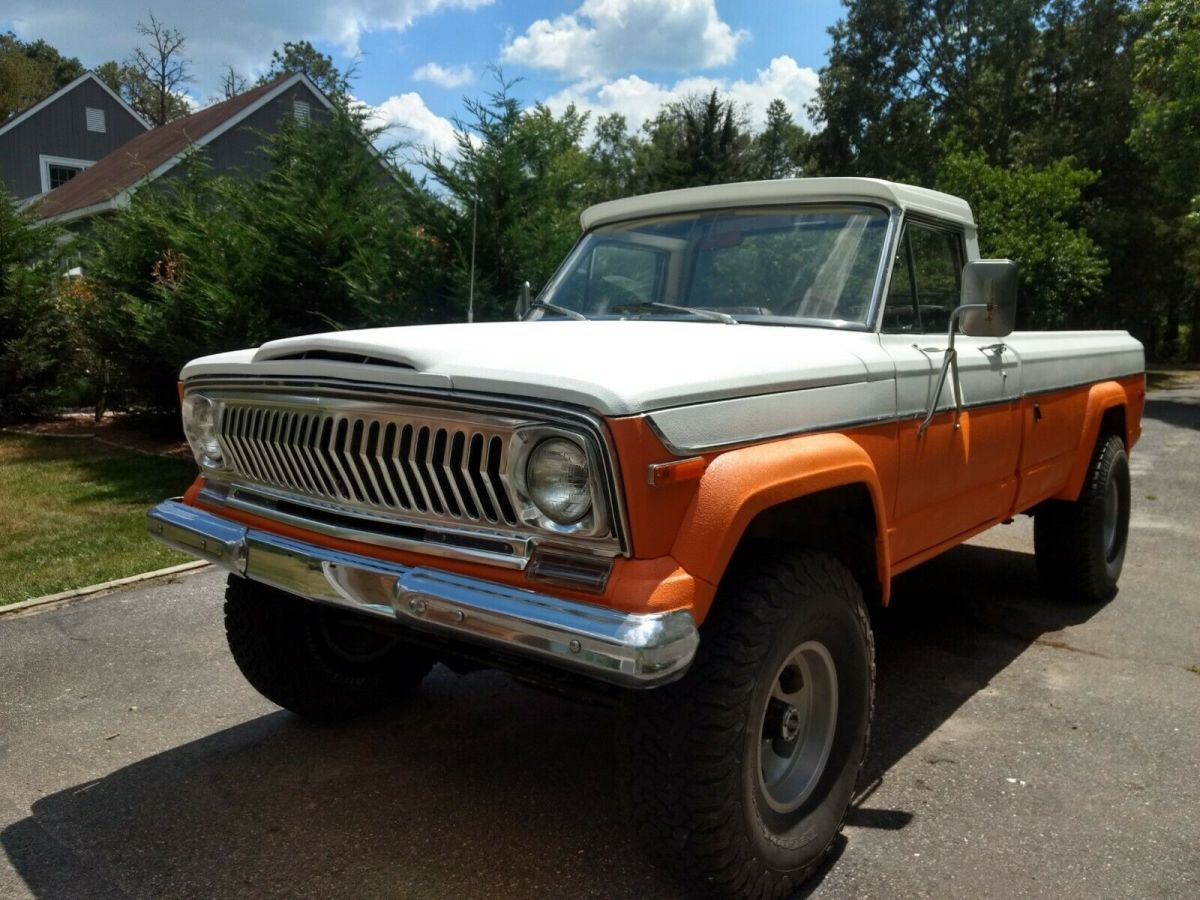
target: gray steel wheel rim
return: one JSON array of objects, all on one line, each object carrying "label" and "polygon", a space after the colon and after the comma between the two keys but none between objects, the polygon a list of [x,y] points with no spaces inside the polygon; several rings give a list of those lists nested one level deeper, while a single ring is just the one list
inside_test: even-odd
[{"label": "gray steel wheel rim", "polygon": [[[763,798],[769,807],[777,813],[790,813],[799,808],[813,793],[825,768],[832,747],[837,721],[838,699],[836,666],[827,648],[818,641],[806,641],[795,648],[776,673],[760,719],[758,777]],[[789,740],[785,737],[794,727],[796,736]]]},{"label": "gray steel wheel rim", "polygon": [[1103,525],[1103,533],[1105,557],[1107,561],[1112,561],[1117,552],[1120,515],[1120,489],[1116,478],[1110,478],[1106,487],[1104,502]]}]

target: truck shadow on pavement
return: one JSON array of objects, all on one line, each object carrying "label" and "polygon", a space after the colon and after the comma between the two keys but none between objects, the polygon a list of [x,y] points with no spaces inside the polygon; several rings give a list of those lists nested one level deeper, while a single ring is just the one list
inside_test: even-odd
[{"label": "truck shadow on pavement", "polygon": [[1200,398],[1159,393],[1145,401],[1144,417],[1154,419],[1169,425],[1194,429],[1200,429]]},{"label": "truck shadow on pavement", "polygon": [[[668,898],[681,896],[671,878],[643,860],[618,806],[614,712],[523,689],[495,672],[458,678],[439,668],[423,691],[388,713],[336,729],[309,725],[284,712],[268,714],[139,761],[99,779],[35,801],[30,815],[0,833],[0,845],[34,897],[58,900],[161,897]],[[1031,554],[966,545],[900,578],[893,605],[877,622],[878,691],[874,738],[861,796],[848,822],[859,827],[903,828],[912,812],[871,808],[870,791],[904,758],[1035,641],[1062,647],[1060,629],[1084,621],[1097,610],[1052,602],[1039,588]],[[931,763],[928,780],[940,777]]]}]

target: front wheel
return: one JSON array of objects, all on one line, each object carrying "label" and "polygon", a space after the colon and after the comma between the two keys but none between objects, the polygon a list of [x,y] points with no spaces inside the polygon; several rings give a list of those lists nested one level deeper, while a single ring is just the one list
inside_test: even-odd
[{"label": "front wheel", "polygon": [[231,575],[226,585],[225,616],[227,640],[235,661],[250,684],[269,700],[304,717],[327,721],[344,719],[376,709],[417,686],[435,662],[427,652],[408,645],[359,616],[307,601],[269,586]]},{"label": "front wheel", "polygon": [[680,873],[698,877],[706,894],[740,898],[784,898],[818,868],[840,830],[865,756],[873,705],[873,643],[861,590],[846,567],[829,555],[809,553],[781,559],[746,561],[726,577],[705,627],[697,657],[686,677],[676,684],[632,696],[625,712],[625,737],[633,813],[647,845],[665,853]]},{"label": "front wheel", "polygon": [[1120,437],[1113,435],[1097,443],[1080,497],[1075,502],[1049,501],[1039,507],[1034,517],[1035,557],[1039,575],[1044,583],[1061,596],[1088,603],[1103,602],[1115,595],[1126,551],[1131,505],[1131,485],[1127,453]]}]

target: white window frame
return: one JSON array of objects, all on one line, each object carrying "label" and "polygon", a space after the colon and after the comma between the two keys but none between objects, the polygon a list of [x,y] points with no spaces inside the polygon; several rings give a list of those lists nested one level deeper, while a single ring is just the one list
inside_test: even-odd
[{"label": "white window frame", "polygon": [[307,126],[311,121],[311,102],[295,98],[293,100],[293,117],[301,126]]},{"label": "white window frame", "polygon": [[48,193],[50,188],[49,166],[54,165],[77,168],[82,171],[93,165],[96,161],[67,158],[42,154],[39,158],[40,177],[42,193]]},{"label": "white window frame", "polygon": [[[85,106],[85,126],[87,131],[94,133],[107,133],[106,111],[101,107],[89,107]],[[93,128],[92,125],[93,116],[98,117],[99,128]]]}]

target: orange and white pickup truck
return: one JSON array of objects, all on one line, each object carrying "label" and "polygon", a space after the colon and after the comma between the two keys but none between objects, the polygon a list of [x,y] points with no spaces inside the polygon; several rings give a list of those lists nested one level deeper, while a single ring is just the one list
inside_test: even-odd
[{"label": "orange and white pickup truck", "polygon": [[1128,454],[1139,437],[1145,387],[1143,347],[1124,332],[1015,332],[1016,264],[980,258],[970,206],[942,193],[870,179],[816,178],[705,187],[616,200],[583,212],[583,236],[535,299],[523,291],[516,322],[386,328],[290,338],[191,361],[182,371],[183,424],[201,473],[183,498],[160,503],[148,515],[154,537],[229,569],[225,614],[229,648],[248,680],[269,699],[303,716],[333,720],[370,709],[416,687],[433,665],[501,667],[535,683],[596,688],[623,703],[621,746],[634,820],[652,846],[716,896],[782,898],[819,865],[841,826],[866,751],[875,689],[870,607],[887,604],[892,577],[1019,513],[1033,514],[1038,571],[1065,598],[1100,603],[1116,593],[1131,512]]}]

